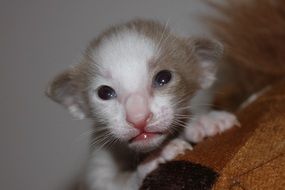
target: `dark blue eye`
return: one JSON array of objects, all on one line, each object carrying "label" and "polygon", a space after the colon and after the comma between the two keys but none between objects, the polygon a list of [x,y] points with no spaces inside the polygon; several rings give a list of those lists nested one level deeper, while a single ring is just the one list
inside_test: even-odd
[{"label": "dark blue eye", "polygon": [[102,86],[99,87],[97,92],[99,97],[103,100],[109,100],[114,98],[118,96],[117,95],[115,91],[115,90],[108,86],[104,86],[106,85]]},{"label": "dark blue eye", "polygon": [[158,72],[154,78],[154,79],[153,83],[155,87],[160,87],[170,82],[170,81],[172,77],[172,75],[170,71],[166,70],[161,70],[163,71]]}]

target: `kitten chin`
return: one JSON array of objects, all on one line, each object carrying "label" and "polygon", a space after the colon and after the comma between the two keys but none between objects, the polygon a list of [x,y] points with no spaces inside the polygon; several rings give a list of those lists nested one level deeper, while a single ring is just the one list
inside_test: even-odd
[{"label": "kitten chin", "polygon": [[128,146],[132,149],[139,152],[146,153],[154,150],[160,147],[160,146],[167,137],[167,135],[163,134],[155,134],[154,136],[149,138],[150,139],[141,140],[129,143]]}]

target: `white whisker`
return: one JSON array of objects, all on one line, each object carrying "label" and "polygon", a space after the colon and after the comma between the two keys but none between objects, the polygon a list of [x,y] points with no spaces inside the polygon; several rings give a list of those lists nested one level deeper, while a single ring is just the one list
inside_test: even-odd
[{"label": "white whisker", "polygon": [[157,45],[157,51],[160,51],[161,44],[163,40],[164,36],[165,33],[168,27],[169,22],[169,18],[165,24],[163,31],[161,35],[161,37]]}]

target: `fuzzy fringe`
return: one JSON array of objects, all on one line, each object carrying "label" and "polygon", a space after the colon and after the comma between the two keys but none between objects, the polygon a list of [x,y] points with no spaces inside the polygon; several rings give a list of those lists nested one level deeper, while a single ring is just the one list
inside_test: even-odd
[{"label": "fuzzy fringe", "polygon": [[285,75],[285,0],[228,0],[223,4],[213,3],[213,1],[209,2],[210,6],[217,10],[223,17],[215,18],[212,17],[207,19],[210,27],[212,28],[214,35],[223,41],[226,47],[228,58],[242,65],[270,75]]},{"label": "fuzzy fringe", "polygon": [[[225,59],[224,64],[227,68],[226,70],[228,77],[219,89],[224,95],[217,98],[224,100],[225,98],[230,102],[235,101],[234,105],[230,105],[232,110],[236,109],[247,97],[265,87],[285,78],[285,0],[227,0],[222,3],[216,3],[210,0],[206,0],[207,4],[220,14],[218,16],[208,15],[203,19],[209,27],[215,37],[221,41],[225,47]],[[225,105],[219,104],[223,107],[229,107],[229,103]]]}]

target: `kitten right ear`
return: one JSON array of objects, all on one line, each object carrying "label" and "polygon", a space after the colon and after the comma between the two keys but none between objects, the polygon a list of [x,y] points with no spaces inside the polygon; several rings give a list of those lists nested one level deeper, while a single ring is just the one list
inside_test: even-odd
[{"label": "kitten right ear", "polygon": [[198,62],[201,70],[200,84],[203,89],[209,88],[213,83],[214,82],[216,77],[215,77],[218,66],[218,63],[223,53],[223,45],[217,41],[211,39],[203,38],[192,38],[189,40],[191,46],[193,55],[196,56]]},{"label": "kitten right ear", "polygon": [[49,85],[46,91],[46,95],[53,100],[67,108],[72,115],[74,117],[78,119],[82,119],[86,117],[86,111],[83,101],[82,96],[79,90],[75,85],[73,80],[74,80],[71,75],[72,70],[68,70],[64,72],[55,77],[54,79]]}]

